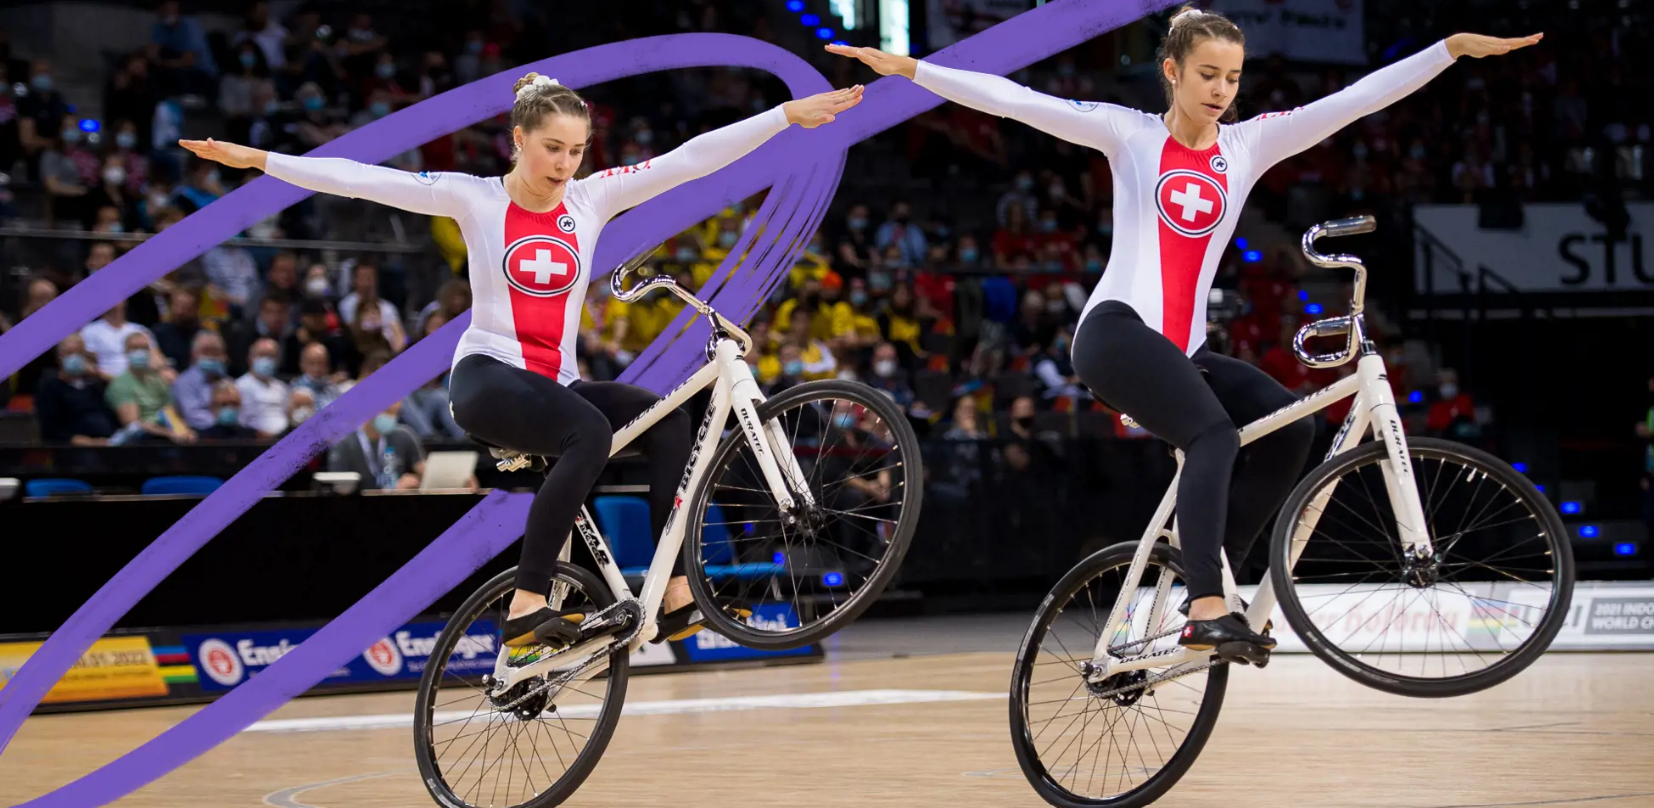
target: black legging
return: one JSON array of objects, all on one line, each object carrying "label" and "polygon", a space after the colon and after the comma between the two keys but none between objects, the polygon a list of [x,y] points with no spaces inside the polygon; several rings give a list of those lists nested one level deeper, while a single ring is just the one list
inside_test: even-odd
[{"label": "black legging", "polygon": [[[615,427],[625,425],[661,399],[645,388],[614,382],[576,382],[566,387],[553,379],[476,353],[459,360],[451,376],[450,399],[455,422],[469,434],[498,446],[555,458],[529,510],[516,580],[517,588],[544,594],[548,590],[554,566],[583,503],[609,459]],[[668,414],[630,443],[647,457],[652,534],[658,540],[673,504],[677,486],[687,464],[691,442],[689,416],[680,408]]]},{"label": "black legging", "polygon": [[[1148,431],[1184,452],[1184,462],[1176,496],[1179,532],[1190,599],[1223,595],[1219,547],[1227,548],[1232,565],[1240,564],[1260,531],[1296,483],[1303,469],[1315,431],[1311,417],[1301,418],[1248,445],[1242,457],[1237,428],[1295,401],[1297,397],[1254,365],[1200,347],[1191,359],[1166,337],[1148,327],[1133,309],[1119,301],[1104,301],[1087,314],[1074,337],[1073,361],[1078,377],[1108,406],[1128,415]],[[1234,474],[1237,460],[1244,461],[1245,474]]]}]

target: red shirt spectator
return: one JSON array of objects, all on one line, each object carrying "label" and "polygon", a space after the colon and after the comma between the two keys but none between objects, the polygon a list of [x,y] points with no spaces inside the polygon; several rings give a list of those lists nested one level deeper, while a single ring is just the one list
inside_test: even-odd
[{"label": "red shirt spectator", "polygon": [[1427,418],[1427,426],[1431,431],[1438,432],[1446,431],[1454,421],[1461,417],[1475,420],[1475,406],[1471,397],[1465,393],[1459,392],[1451,398],[1445,398],[1430,405]]}]

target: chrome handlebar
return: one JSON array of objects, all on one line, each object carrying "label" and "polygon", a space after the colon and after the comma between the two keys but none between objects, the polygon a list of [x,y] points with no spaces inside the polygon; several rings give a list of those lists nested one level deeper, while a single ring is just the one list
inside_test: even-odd
[{"label": "chrome handlebar", "polygon": [[610,276],[610,290],[613,297],[624,302],[633,302],[642,299],[658,287],[675,295],[707,317],[713,325],[715,334],[720,330],[732,336],[741,345],[743,355],[751,352],[753,345],[751,337],[735,323],[717,312],[709,305],[679,285],[669,276],[659,275],[642,280],[630,289],[623,288],[625,277],[642,266],[649,258],[651,252],[645,252],[617,268]]},{"label": "chrome handlebar", "polygon": [[[1347,315],[1314,322],[1301,328],[1293,338],[1293,351],[1301,362],[1312,367],[1322,368],[1340,365],[1354,357],[1357,348],[1366,338],[1363,316],[1366,271],[1359,257],[1344,254],[1322,255],[1314,249],[1314,242],[1321,237],[1338,237],[1373,232],[1376,228],[1376,220],[1370,216],[1330,221],[1312,226],[1302,237],[1301,246],[1303,252],[1312,263],[1325,268],[1348,268],[1354,270],[1355,276],[1350,310]],[[1303,346],[1307,339],[1346,335],[1346,343],[1342,350],[1331,354],[1312,354]]]}]

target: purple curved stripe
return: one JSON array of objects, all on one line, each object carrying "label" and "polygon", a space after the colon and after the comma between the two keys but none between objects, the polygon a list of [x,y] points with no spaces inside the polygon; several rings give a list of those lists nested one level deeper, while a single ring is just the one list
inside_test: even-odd
[{"label": "purple curved stripe", "polygon": [[[371,642],[375,636],[389,629],[378,626],[393,626],[396,622],[411,617],[432,600],[469,574],[469,570],[456,575],[451,573],[466,569],[464,558],[454,558],[453,546],[443,545],[449,552],[437,552],[438,542],[401,570],[391,579],[321,632],[305,644],[314,648],[313,654],[295,659],[294,664],[280,668],[280,675],[272,676],[281,664],[273,666],[258,677],[263,684],[254,689],[250,683],[231,694],[144,747],[62,789],[30,803],[44,805],[89,805],[109,802],[162,775],[167,771],[226,738],[259,716],[266,714],[282,701],[303,690]],[[335,439],[347,433],[374,413],[433,376],[446,366],[459,332],[467,321],[462,319],[446,326],[433,337],[446,336],[446,339],[428,339],[416,346],[435,350],[423,353],[411,350],[371,377],[306,425],[316,424],[317,428],[308,432],[303,428],[275,447],[251,467],[235,477],[224,488],[243,481],[243,477],[258,466],[266,476],[275,468],[284,465],[279,457],[272,460],[271,455],[286,454],[297,460],[275,483],[288,476],[310,456],[324,448]],[[108,627],[136,601],[136,597],[118,612],[108,609],[95,610],[89,608],[98,603],[133,566],[126,569],[66,624],[18,674],[0,694],[0,736],[8,741],[27,713],[74,658]],[[1076,30],[1073,26],[1076,20],[1083,24],[1088,20],[1116,19],[1115,25],[1136,16],[1122,9],[1125,3],[1112,4],[1112,9],[1099,3],[1086,6],[1091,12],[1113,12],[1113,14],[1082,14],[1076,9],[1082,4],[1054,4],[1021,16],[984,34],[960,44],[937,56],[934,60],[944,64],[974,55],[992,54],[997,48],[1001,53],[995,55],[998,61],[1022,59],[1029,54],[1033,55],[1007,69],[1011,69],[1073,44],[1069,40]],[[665,195],[651,202],[647,207],[653,215],[653,208],[660,208],[665,215],[655,219],[652,224],[669,226],[652,228],[659,235],[646,235],[629,227],[615,228],[618,239],[612,237],[605,245],[611,250],[633,252],[658,241],[690,224],[703,218],[725,200],[744,197],[777,179],[775,169],[757,172],[757,177],[731,168],[723,172],[677,189],[679,196],[693,187],[700,194],[713,193],[714,205],[707,205],[703,196],[701,205],[690,205],[698,210],[692,216],[683,209],[687,200]],[[151,249],[141,256],[137,250],[120,261],[128,258],[153,260],[164,266],[172,266],[201,253],[229,233],[242,228],[261,218],[274,210],[258,210],[243,217],[230,216],[234,211],[223,210],[217,211],[221,218],[203,217],[208,211],[220,206],[211,206],[191,218],[192,224],[188,227],[173,228],[168,234],[177,233],[177,237],[165,242],[159,236],[138,249],[155,245],[157,249]],[[731,52],[742,43],[751,48],[752,41],[737,37],[723,37],[719,35],[682,35],[605,46],[548,60],[532,67],[539,71],[556,75],[568,85],[583,86],[558,74],[556,65],[578,55],[587,55],[607,49],[636,47],[642,42],[651,42],[653,47],[641,61],[633,53],[626,67],[612,68],[618,72],[603,78],[611,78],[636,72],[639,65],[647,65],[649,69],[660,69],[675,66],[661,63],[665,40],[680,40],[718,38],[730,40],[717,50],[718,60],[710,61],[703,58],[693,64],[722,64],[730,60]],[[936,106],[941,101],[927,92],[907,93],[905,98],[900,92],[888,98],[879,98],[880,104],[868,103],[876,98],[872,92],[875,88],[869,87],[869,98],[859,108],[844,116],[845,124],[856,120],[861,124],[852,131],[845,131],[842,136],[848,140],[859,139],[850,137],[855,131],[870,134],[892,125],[901,119],[903,110],[892,110],[891,107],[907,107],[912,110],[908,115]],[[760,261],[759,264],[772,264],[767,270],[747,273],[721,290],[720,295],[729,294],[731,299],[720,308],[733,314],[738,311],[747,316],[761,302],[761,298],[753,298],[750,293],[773,285],[778,279],[779,270],[790,264],[790,257],[784,265],[775,259],[796,255],[802,244],[802,240],[793,240],[794,249],[780,248],[780,252],[774,252],[773,245],[782,238],[778,235],[775,240],[766,239],[772,246],[769,260]],[[127,262],[130,266],[118,274],[110,272],[114,265],[99,276],[110,273],[113,281],[100,280],[97,284],[81,284],[78,288],[115,288],[116,292],[97,297],[85,293],[73,298],[80,303],[74,307],[83,311],[80,322],[88,321],[152,279],[165,273],[166,269],[152,266],[137,270],[135,262]],[[56,324],[42,320],[33,328],[23,331],[23,324],[0,339],[0,368],[7,374],[17,368],[11,365],[17,355],[11,349],[35,346],[31,356],[50,348],[55,341],[78,327],[78,323],[72,318]],[[318,155],[344,156],[359,159],[374,159],[366,154],[382,154],[386,156],[397,153],[445,132],[428,133],[420,132],[398,137],[394,134],[376,144],[359,142],[352,145],[352,153],[341,153],[349,136],[312,153]],[[818,156],[823,150],[831,154],[838,149],[822,149],[828,143],[820,137],[824,130],[809,132],[792,130],[768,144],[764,149],[749,156],[736,166],[769,164],[764,166],[779,164],[783,168],[799,168],[802,161],[790,158],[785,154],[777,154],[775,147],[794,144],[790,136],[808,135],[817,137],[812,150],[803,150],[802,154],[809,155],[813,149]],[[193,537],[179,535],[179,527],[195,518],[196,522],[206,523],[213,521],[214,514],[208,513],[197,517],[197,512],[215,510],[205,507],[209,504],[205,502],[198,508],[149,548],[145,554],[155,550],[183,550],[182,556],[154,578],[156,582],[202,544],[211,536],[194,541]],[[481,528],[474,538],[481,537],[492,550],[475,562],[478,566],[513,540],[520,529],[521,520],[520,516]],[[419,601],[411,605],[400,602],[385,608],[376,608],[374,601],[387,596],[384,592],[394,580],[405,586],[410,584],[429,585],[423,602],[414,596],[410,601]],[[245,194],[255,191],[268,192],[259,202],[276,202],[275,210],[309,194],[301,190],[285,200],[280,191],[292,191],[291,186],[267,179],[254,184],[238,194]],[[69,631],[83,612],[94,611],[113,612],[103,628],[78,638]],[[422,109],[442,99],[449,99],[461,90],[472,91],[489,81],[508,87],[513,77],[492,77],[420,104],[417,108]],[[1042,19],[1064,35],[1047,42],[1042,52],[1035,42],[1045,31],[1036,31],[1032,24],[1036,21],[1028,17]],[[816,204],[806,215],[805,224],[794,225],[791,229],[807,233],[820,218],[824,205]],[[200,747],[196,751],[183,754],[180,759],[178,755],[164,756],[159,742],[166,738],[175,746],[183,744],[191,748]],[[223,235],[199,238],[198,243],[184,237],[196,233],[202,223],[225,228]],[[61,635],[67,641],[58,643],[55,656],[62,656],[62,660],[53,660],[53,665],[42,664],[47,651]],[[995,41],[1002,29],[1015,32],[1018,43]],[[1170,5],[1170,2],[1141,2],[1141,9],[1151,11]],[[1087,32],[1073,41],[1094,35],[1107,28],[1083,27],[1078,30]],[[19,698],[6,698],[26,691],[34,692],[34,697],[26,702]],[[494,110],[480,115],[475,115],[459,125],[484,118],[500,110]],[[680,224],[671,221],[673,212],[680,216],[689,216],[689,220]],[[622,219],[640,218],[646,208],[640,208]],[[689,340],[680,340],[689,350],[698,351],[700,347]],[[158,249],[163,246],[173,250],[173,258],[169,259]],[[52,327],[67,325],[60,334],[53,336],[50,332]],[[265,700],[256,697],[265,688],[273,691]],[[743,288],[747,292],[745,301],[733,300]],[[49,307],[25,322],[37,320],[53,308]],[[599,260],[599,265],[612,265],[616,259],[608,258]],[[258,495],[255,494],[247,499],[241,510],[245,510]],[[66,647],[77,639],[82,643],[78,650]],[[489,94],[485,89],[470,96],[475,98]],[[250,693],[239,699],[231,698],[244,690]],[[145,773],[147,767],[156,765],[164,767]],[[412,120],[404,120],[399,124],[405,128],[411,125]],[[238,510],[224,520],[225,524],[239,514]],[[66,305],[53,304],[60,313]],[[882,81],[875,84],[888,87],[891,83]],[[216,709],[221,704],[233,709],[222,710]],[[405,610],[398,616],[391,615],[399,609]],[[490,543],[496,540],[503,542],[496,547]],[[299,458],[294,452],[309,452]],[[193,546],[175,547],[193,541]],[[186,254],[179,251],[190,249],[196,252]],[[465,519],[470,519],[480,511],[474,511]],[[48,671],[54,664],[59,668],[54,672]],[[833,133],[840,131],[830,127],[826,132]],[[1058,24],[1058,19],[1069,19],[1066,23]],[[268,706],[264,704],[271,699],[278,699]],[[1009,28],[1012,23],[1028,23]],[[19,367],[25,360],[18,360],[14,363]],[[208,525],[196,524],[194,528],[199,529]],[[836,183],[837,167],[832,172]],[[227,202],[236,195],[232,195],[220,203]],[[726,274],[730,269],[726,266],[721,271]],[[665,385],[651,385],[661,390]],[[80,623],[89,624],[89,620],[81,619]],[[397,115],[408,115],[411,109]],[[833,155],[841,161],[843,155]],[[352,621],[346,622],[346,616],[352,617]],[[316,642],[326,634],[326,640]],[[73,295],[66,295],[64,301],[68,300]],[[599,75],[599,71],[593,71],[591,75]],[[355,398],[347,404],[346,398]],[[352,134],[360,135],[365,129]],[[435,355],[436,351],[448,356]],[[801,196],[814,195],[801,192]],[[1053,10],[1065,13],[1056,15]],[[984,66],[976,69],[990,70]],[[393,134],[397,129],[387,129]],[[820,168],[818,163],[810,168]],[[173,757],[178,759],[168,765]],[[82,630],[91,626],[81,625]],[[772,199],[780,195],[772,193]],[[370,401],[369,393],[375,395]],[[780,75],[785,70],[776,70]],[[221,523],[215,530],[223,528]],[[298,655],[296,650],[290,657]],[[814,191],[813,187],[803,190]],[[396,372],[391,369],[398,365]],[[229,217],[228,223],[222,220]]]},{"label": "purple curved stripe", "polygon": [[[47,640],[0,692],[0,752],[48,690],[87,648],[170,572],[274,487],[339,439],[446,368],[471,314],[466,313],[396,358],[289,434],[212,494],[129,563]],[[16,351],[52,345],[142,286],[237,231],[311,193],[266,176],[228,196],[139,247],[0,337],[0,361],[21,366]],[[636,48],[651,53],[650,64],[751,66],[772,71],[797,91],[818,92],[828,84],[798,58],[768,43],[739,37],[691,34],[611,44],[548,59],[522,68],[552,75],[572,87],[622,75],[638,63]],[[480,80],[421,103],[337,139],[310,154],[373,161],[382,160],[465,125],[509,109],[510,87],[518,70]],[[653,245],[680,231],[646,215],[653,211],[696,212],[702,219],[720,209],[724,197],[685,199],[680,193],[693,186],[718,188],[717,174],[676,188],[677,196],[652,199],[606,229],[607,241]],[[756,164],[750,155],[719,173],[734,173],[745,183],[773,175],[776,166]],[[481,98],[507,99],[482,104]]]}]

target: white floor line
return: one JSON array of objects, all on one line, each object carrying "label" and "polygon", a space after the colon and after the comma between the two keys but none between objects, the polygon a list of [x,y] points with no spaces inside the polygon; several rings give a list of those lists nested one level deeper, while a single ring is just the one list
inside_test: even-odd
[{"label": "white floor line", "polygon": [[[664,715],[764,709],[812,709],[933,702],[1005,699],[1007,693],[939,690],[901,690],[887,689],[672,700],[627,702],[622,715]],[[258,722],[246,728],[243,732],[296,732],[407,729],[413,726],[412,713],[269,720]],[[600,705],[591,704],[560,709],[558,714],[570,718],[595,718]],[[469,710],[436,713],[434,723],[463,720],[476,714]]]}]

